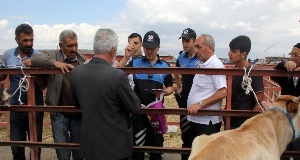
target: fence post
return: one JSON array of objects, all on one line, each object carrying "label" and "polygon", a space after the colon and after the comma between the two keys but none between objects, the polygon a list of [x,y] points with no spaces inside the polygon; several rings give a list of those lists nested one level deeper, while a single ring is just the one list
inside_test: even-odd
[{"label": "fence post", "polygon": [[[225,109],[227,110],[231,110],[231,104],[232,94],[231,96],[232,90],[232,77],[233,76],[229,75],[227,77],[227,93],[226,102]],[[229,130],[230,128],[230,122],[231,118],[229,117],[225,117],[224,122],[225,120],[224,126],[224,130]]]},{"label": "fence post", "polygon": [[[36,112],[34,111],[30,111],[29,113],[28,111],[29,125],[30,141],[35,142],[37,142],[37,137],[36,120]],[[29,87],[27,92],[28,104],[29,105],[34,106],[35,104],[35,92],[34,77],[30,76],[26,78],[29,82]],[[31,147],[30,150],[31,159],[36,160],[38,160],[38,148],[34,147]]]}]

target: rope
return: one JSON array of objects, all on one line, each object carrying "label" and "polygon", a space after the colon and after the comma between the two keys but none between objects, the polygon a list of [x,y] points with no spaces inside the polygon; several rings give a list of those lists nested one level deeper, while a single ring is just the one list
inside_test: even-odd
[{"label": "rope", "polygon": [[245,94],[247,95],[251,94],[249,93],[252,92],[254,96],[257,103],[260,107],[263,112],[265,111],[265,108],[260,104],[254,91],[251,85],[252,81],[251,77],[249,75],[253,67],[253,65],[251,65],[251,66],[248,73],[247,72],[247,71],[246,67],[242,67],[244,68],[245,75],[244,73],[243,79],[241,85],[241,87],[245,90]]},{"label": "rope", "polygon": [[20,68],[24,76],[22,76],[24,77],[20,79],[18,88],[17,88],[13,94],[11,94],[10,99],[19,89],[19,96],[18,100],[21,105],[23,104],[21,100],[21,93],[23,92],[27,92],[29,87],[29,81],[27,79],[27,75],[24,73],[23,68],[22,66],[21,68]]}]

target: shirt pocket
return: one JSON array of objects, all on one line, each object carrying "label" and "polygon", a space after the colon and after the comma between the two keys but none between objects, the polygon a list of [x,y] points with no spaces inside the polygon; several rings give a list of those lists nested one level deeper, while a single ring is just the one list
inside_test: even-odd
[{"label": "shirt pocket", "polygon": [[194,82],[196,86],[202,89],[211,88],[213,87],[213,82],[210,75],[199,75],[195,80]]}]

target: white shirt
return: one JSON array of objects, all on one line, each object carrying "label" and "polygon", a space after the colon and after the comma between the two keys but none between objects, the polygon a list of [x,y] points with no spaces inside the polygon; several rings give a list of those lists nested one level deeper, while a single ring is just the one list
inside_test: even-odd
[{"label": "white shirt", "polygon": [[[128,77],[129,83],[132,89],[134,89],[135,83],[134,85],[133,74],[128,74]],[[128,60],[126,64],[126,65],[133,59],[132,56],[128,59]],[[144,55],[143,51],[142,54],[143,55]]]},{"label": "white shirt", "polygon": [[[134,85],[133,74],[128,74],[128,77],[129,83],[132,89],[134,89],[135,83]],[[132,55],[128,60],[126,64],[127,65],[132,59]]]},{"label": "white shirt", "polygon": [[[193,104],[198,103],[202,100],[207,98],[211,96],[219,89],[223,88],[227,88],[226,76],[224,75],[214,75],[196,74],[194,78],[192,86],[188,97],[187,104],[188,107],[192,105]],[[211,120],[213,125],[222,121],[222,117],[220,116],[195,116],[187,115],[187,119],[195,123],[204,124],[208,125]],[[204,63],[200,64],[200,68],[225,68],[225,67],[221,61],[215,56],[217,55],[213,55]],[[204,109],[218,110],[221,109],[222,103],[222,101],[219,102]]]},{"label": "white shirt", "polygon": [[299,79],[299,77],[293,77],[294,87],[296,87]]}]

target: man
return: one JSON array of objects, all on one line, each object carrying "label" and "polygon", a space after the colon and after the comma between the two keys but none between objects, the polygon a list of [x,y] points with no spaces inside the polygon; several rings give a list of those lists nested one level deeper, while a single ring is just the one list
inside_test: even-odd
[{"label": "man", "polygon": [[[143,55],[141,48],[142,46],[142,37],[137,33],[132,33],[128,38],[128,46],[126,46],[125,51],[124,57],[122,59],[118,65],[118,67],[125,67],[131,60],[135,58]],[[134,89],[134,86],[133,75],[131,74],[128,75],[129,82],[131,86],[132,89]],[[133,52],[130,52],[130,50],[133,50]]]},{"label": "man", "polygon": [[[133,33],[129,35],[128,40],[128,45],[125,49],[125,53],[123,58],[122,59],[119,64],[119,67],[125,67],[128,62],[135,58],[143,55],[141,48],[142,48],[142,37],[137,33]],[[132,52],[129,51],[133,50],[132,51]]]},{"label": "man", "polygon": [[[197,57],[195,48],[194,43],[197,37],[195,32],[193,29],[187,28],[188,29],[184,29],[180,38],[178,38],[182,40],[183,51],[180,52],[178,57],[176,61],[176,67],[185,67],[196,68],[199,63],[198,57]],[[175,79],[177,87],[175,95],[176,100],[178,104],[179,108],[187,108],[187,99],[193,82],[194,76],[194,75],[187,74],[183,74],[182,73],[181,78],[179,74],[174,74]],[[190,143],[189,137],[190,137],[189,133],[189,129],[190,127],[189,122],[187,119],[187,115],[180,115],[180,121],[181,137],[183,142],[182,147],[186,147],[188,148],[192,146]],[[187,160],[188,158],[188,154],[182,154],[181,157],[182,160]]]},{"label": "man", "polygon": [[[20,24],[15,31],[15,39],[18,45],[18,47],[7,50],[3,54],[2,63],[2,67],[7,68],[22,68],[23,66],[22,61],[27,59],[36,54],[40,54],[39,51],[33,49],[34,34],[31,26],[27,24]],[[26,134],[28,134],[28,140],[29,138],[29,131],[28,112],[20,112],[10,111],[10,141],[26,141]],[[20,80],[25,76],[21,74],[9,74],[10,86],[10,90],[13,94],[10,100],[11,105],[28,105],[27,96],[27,92],[20,89],[20,87],[24,87],[24,84],[19,85]],[[42,140],[43,118],[44,114],[43,112],[37,112],[36,115],[37,139],[40,143]],[[11,147],[14,160],[25,160],[25,151],[24,147],[11,146]],[[43,105],[43,96],[42,89],[35,83],[35,105]],[[6,79],[8,75],[0,75],[0,82]],[[41,149],[38,149],[39,156],[40,158]],[[20,101],[18,99],[20,95]]]},{"label": "man", "polygon": [[[78,66],[84,63],[85,57],[77,52],[78,48],[78,40],[77,35],[74,31],[70,30],[65,30],[60,33],[59,40],[59,44],[60,50],[34,56],[31,57],[30,61],[23,62],[28,66],[37,67],[55,67],[60,68],[64,72],[69,72],[69,68],[73,68]],[[52,112],[50,115],[52,127],[53,137],[55,143],[80,143],[81,119],[81,113],[56,112]],[[53,74],[44,76],[44,82],[48,82],[42,86],[47,87],[46,100],[46,104],[50,106],[74,106],[73,100],[70,93],[70,74]],[[56,152],[58,160],[67,160],[71,158],[71,153],[74,160],[80,159],[78,149],[56,148]]]},{"label": "man", "polygon": [[[255,96],[257,97],[258,100],[263,100],[264,92],[263,77],[261,76],[253,76],[251,77],[252,81],[249,85],[251,85],[252,88],[255,93],[255,95],[254,95],[252,91],[248,94],[244,93],[246,92],[243,88],[248,87],[246,86],[242,87],[242,83],[243,84],[248,82],[243,82],[243,76],[233,76],[232,83],[232,90],[231,109],[236,110],[249,110],[260,109],[260,107],[256,100]],[[235,68],[241,68],[241,69],[245,68],[248,70],[252,68],[253,67],[251,63],[247,60],[247,57],[251,49],[251,41],[249,37],[242,35],[239,36],[231,40],[229,44],[230,50],[228,54],[230,62],[234,64],[235,64]],[[251,117],[231,117],[231,124],[230,122],[231,129],[237,128],[247,120]]]},{"label": "man", "polygon": [[115,60],[118,43],[118,38],[116,33],[110,29],[99,29],[95,35],[93,49],[95,54],[93,58],[86,64],[79,66],[72,70],[71,75],[71,91],[76,103],[76,107],[81,108],[83,117],[82,122],[82,128],[80,146],[80,156],[86,159],[100,160],[130,160],[133,149],[131,114],[137,114],[140,109],[141,105],[140,101],[134,92],[130,87],[126,73],[121,70],[111,66]]},{"label": "man", "polygon": [[[271,79],[279,84],[282,90],[281,91],[281,95],[287,95],[300,96],[300,84],[299,77],[281,77],[271,76]],[[276,65],[274,69],[288,71],[288,72],[292,71],[296,71],[300,70],[300,43],[296,43],[298,44],[294,45],[290,54],[291,57],[289,61],[285,62],[280,62],[280,63]],[[287,148],[287,150],[298,151],[300,151],[300,141],[299,139],[295,141],[290,143],[290,144]],[[300,160],[300,157],[294,157],[293,156],[294,160]],[[284,157],[286,158],[281,158],[284,159],[291,159],[288,157]]]},{"label": "man", "polygon": [[[133,77],[135,85],[134,90],[143,104],[147,106],[150,103],[156,100],[156,93],[151,91],[154,89],[159,89],[164,90],[164,95],[168,95],[172,94],[173,90],[173,85],[172,76],[169,74],[133,74]],[[148,31],[145,35],[143,39],[143,47],[145,56],[136,58],[129,62],[128,67],[158,67],[163,68],[169,67],[169,64],[165,61],[159,58],[159,56],[157,53],[160,47],[160,39],[157,33],[153,31]],[[133,137],[135,145],[140,146],[148,145],[153,146],[157,146],[162,147],[164,139],[162,134],[155,134],[153,129],[151,126],[147,115],[141,114],[132,114],[133,122]],[[132,160],[144,160],[144,153],[141,152],[137,153],[133,152]],[[150,153],[150,160],[161,160],[162,158],[161,153]],[[132,53],[134,50],[129,48],[128,51]]]},{"label": "man", "polygon": [[[190,122],[191,144],[194,138],[202,134],[208,135],[219,132],[221,127],[222,121],[222,116],[198,116],[196,115],[199,110],[204,108],[206,109],[217,110],[221,109],[222,103],[222,99],[227,96],[227,90],[226,75],[214,75],[196,74],[194,78],[193,82],[188,98],[187,102],[188,110],[188,114],[187,118]],[[196,39],[195,44],[196,51],[198,58],[204,63],[200,63],[200,68],[225,68],[222,62],[218,59],[214,53],[215,44],[214,40],[212,36],[207,34],[203,34]]]}]

